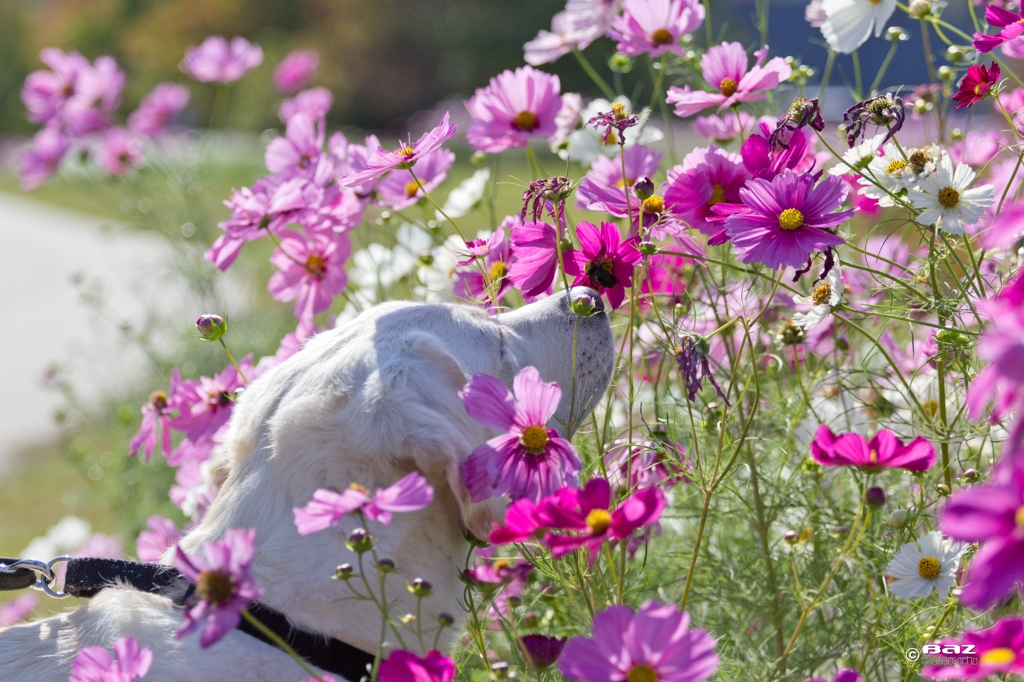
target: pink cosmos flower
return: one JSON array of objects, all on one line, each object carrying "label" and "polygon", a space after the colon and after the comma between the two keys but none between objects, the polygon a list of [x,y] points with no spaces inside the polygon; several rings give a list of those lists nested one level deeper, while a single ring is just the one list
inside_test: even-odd
[{"label": "pink cosmos flower", "polygon": [[885,429],[878,432],[869,441],[858,433],[850,433],[836,436],[827,425],[820,425],[811,444],[811,453],[816,462],[825,466],[853,466],[869,471],[879,471],[886,468],[900,468],[915,472],[925,471],[934,466],[936,459],[933,445],[920,436],[905,445],[891,430]]},{"label": "pink cosmos flower", "polygon": [[[681,303],[687,287],[688,272],[685,270],[686,266],[693,263],[693,259],[682,256],[670,255],[660,253],[649,257],[647,269],[641,283],[640,292],[645,295],[640,303],[644,305],[649,304],[649,294],[659,298],[659,305]],[[685,252],[698,256],[703,254],[703,250],[686,235],[679,235],[677,240]]]},{"label": "pink cosmos flower", "polygon": [[315,121],[319,120],[327,114],[333,103],[333,94],[325,88],[320,87],[302,91],[292,98],[283,100],[279,108],[279,117],[283,124],[287,124],[293,116],[300,113]]},{"label": "pink cosmos flower", "polygon": [[107,131],[98,156],[98,162],[101,168],[112,175],[123,176],[129,171],[140,167],[143,163],[142,144],[131,132],[123,128],[112,128]]},{"label": "pink cosmos flower", "polygon": [[1004,143],[1002,136],[998,131],[993,130],[979,131],[971,130],[966,133],[962,139],[954,143],[949,149],[950,156],[955,164],[965,163],[976,168],[984,166],[995,157]]},{"label": "pink cosmos flower", "polygon": [[412,651],[398,650],[391,653],[388,659],[380,663],[379,672],[380,682],[451,682],[455,675],[455,665],[452,659],[446,657],[438,651],[434,650],[428,652],[427,656],[422,658]]},{"label": "pink cosmos flower", "polygon": [[208,36],[201,45],[188,48],[180,64],[181,71],[198,81],[226,84],[234,82],[263,62],[263,51],[259,46],[237,36],[232,39],[230,43],[222,36]]},{"label": "pink cosmos flower", "polygon": [[556,119],[562,107],[559,77],[525,66],[512,71],[507,70],[491,79],[488,86],[477,90],[474,96],[466,102],[466,107],[473,120],[467,134],[468,143],[475,149],[489,153],[499,153],[510,148],[527,146],[530,138],[553,136],[557,130]]},{"label": "pink cosmos flower", "polygon": [[113,644],[113,658],[105,647],[86,647],[79,650],[72,665],[69,682],[133,682],[145,676],[148,672],[152,662],[152,653],[150,649],[141,646],[134,637],[128,636],[116,640]]},{"label": "pink cosmos flower", "polygon": [[[376,188],[380,204],[396,210],[401,210],[415,204],[426,196],[409,170],[393,170],[378,183]],[[423,156],[415,169],[415,174],[428,194],[435,189],[445,180],[448,171],[455,162],[455,154],[448,149],[440,148]]]},{"label": "pink cosmos flower", "polygon": [[576,636],[569,641],[558,664],[558,670],[569,679],[585,682],[605,682],[627,680],[656,680],[660,682],[701,682],[714,674],[719,664],[719,657],[714,652],[715,640],[703,629],[690,630],[690,617],[672,605],[665,605],[649,600],[635,614],[629,606],[612,606],[596,614],[593,623],[593,637]]},{"label": "pink cosmos flower", "polygon": [[583,50],[604,33],[603,29],[592,21],[587,15],[578,12],[562,11],[553,16],[550,30],[540,30],[534,39],[524,44],[524,61],[532,66],[536,66],[557,61],[560,57],[571,52],[575,49]]},{"label": "pink cosmos flower", "polygon": [[719,112],[742,102],[749,102],[764,99],[763,91],[775,89],[790,76],[792,70],[781,57],[776,57],[761,66],[768,52],[768,45],[755,52],[756,64],[748,71],[748,55],[741,44],[733,42],[711,47],[701,59],[702,72],[707,83],[718,90],[718,92],[691,91],[688,86],[682,89],[674,86],[668,89],[667,102],[675,105],[676,116],[685,117],[717,104]]},{"label": "pink cosmos flower", "polygon": [[991,418],[997,420],[1020,403],[1024,394],[1021,389],[1024,384],[1024,276],[1018,275],[1006,284],[996,297],[978,302],[977,307],[989,317],[990,323],[979,339],[977,350],[979,357],[988,364],[976,376],[968,388],[967,399],[968,411],[972,419],[978,419],[990,403],[994,402]]},{"label": "pink cosmos flower", "polygon": [[[579,184],[577,189],[578,207],[584,209],[605,212],[618,217],[625,217],[627,213],[625,193],[630,191],[637,180],[643,177],[652,178],[657,172],[662,155],[642,145],[635,145],[624,151],[626,177],[624,181],[621,159],[598,156],[590,167],[590,171]],[[631,194],[630,204],[634,216],[640,211],[641,200]]]},{"label": "pink cosmos flower", "polygon": [[281,93],[291,93],[303,87],[315,76],[319,63],[319,55],[317,51],[312,49],[294,51],[288,54],[276,67],[272,79],[274,87]]},{"label": "pink cosmos flower", "polygon": [[983,244],[984,248],[1011,249],[1024,238],[1024,203],[1018,203],[1003,208],[995,217],[992,224],[983,236]]},{"label": "pink cosmos flower", "polygon": [[728,217],[725,224],[726,231],[743,263],[759,262],[773,269],[786,266],[799,267],[815,252],[843,244],[844,239],[823,228],[833,228],[853,216],[853,210],[832,212],[841,206],[846,194],[841,178],[830,176],[815,185],[814,176],[786,170],[769,182],[759,178],[751,179],[739,193],[743,206],[717,204],[716,213],[728,205]]},{"label": "pink cosmos flower", "polygon": [[180,84],[168,82],[157,85],[155,89],[143,98],[136,110],[128,116],[128,127],[137,134],[149,137],[155,137],[165,131],[178,115],[188,104],[190,97],[189,88]]},{"label": "pink cosmos flower", "polygon": [[287,122],[285,135],[275,138],[267,147],[265,154],[265,162],[268,170],[273,174],[285,179],[300,177],[312,179],[323,148],[325,135],[322,118],[319,123],[302,113],[292,116]]},{"label": "pink cosmos flower", "polygon": [[652,59],[668,52],[678,55],[684,54],[679,41],[684,35],[693,31],[704,21],[705,7],[696,0],[624,0],[624,13],[615,19],[607,35],[618,41],[617,50],[632,56],[648,53]]},{"label": "pink cosmos flower", "polygon": [[715,235],[724,229],[720,216],[712,211],[713,206],[722,203],[741,204],[739,192],[748,178],[742,159],[739,155],[712,146],[707,148],[696,148],[684,158],[682,164],[670,170],[668,176],[668,185],[665,191],[665,201],[671,204],[677,217],[688,222],[689,226],[709,236]]},{"label": "pink cosmos flower", "polygon": [[293,508],[295,524],[300,535],[307,535],[335,525],[345,516],[359,510],[368,518],[389,525],[392,512],[404,513],[420,510],[429,505],[433,498],[433,489],[419,472],[412,472],[391,486],[378,490],[372,498],[364,487],[354,484],[341,493],[325,489],[315,491],[313,498],[306,506]]},{"label": "pink cosmos flower", "polygon": [[986,8],[985,19],[990,26],[1001,29],[999,33],[992,35],[974,33],[973,47],[981,53],[987,53],[1006,43],[1015,42],[1024,32],[1024,9],[1019,13],[1013,12],[995,4],[991,4]]},{"label": "pink cosmos flower", "polygon": [[45,125],[55,123],[66,102],[76,94],[80,74],[91,68],[89,61],[76,51],[66,53],[56,48],[44,48],[40,54],[40,60],[49,67],[49,71],[43,70],[35,71],[27,77],[20,97],[27,110],[27,117],[30,122]]},{"label": "pink cosmos flower", "polygon": [[183,624],[176,633],[178,640],[202,626],[200,648],[206,649],[236,627],[241,619],[241,611],[261,596],[261,591],[256,585],[250,568],[255,552],[255,530],[228,529],[223,540],[203,543],[203,556],[189,556],[177,546],[172,565],[196,585],[193,603],[185,608]]},{"label": "pink cosmos flower", "polygon": [[108,56],[101,56],[88,68],[79,73],[75,86],[75,94],[66,101],[59,116],[62,125],[73,135],[79,136],[103,130],[110,125],[111,116],[120,104],[121,96],[125,83],[125,75],[113,58]]},{"label": "pink cosmos flower", "polygon": [[34,137],[32,145],[24,151],[20,159],[20,173],[22,189],[27,191],[41,185],[59,170],[60,163],[70,146],[71,140],[55,126],[40,129]]},{"label": "pink cosmos flower", "polygon": [[[219,429],[227,423],[232,411],[236,393],[245,384],[233,365],[229,365],[220,373],[211,378],[203,376],[198,380],[181,380],[171,397],[170,406],[179,409],[179,415],[169,423],[174,429],[184,432],[189,440],[196,445],[202,445],[209,441]],[[251,355],[244,357],[239,364],[248,380],[255,377],[251,372]]]},{"label": "pink cosmos flower", "polygon": [[973,645],[974,653],[969,656],[952,657],[955,665],[926,665],[921,668],[920,675],[926,679],[967,681],[991,679],[997,676],[1008,679],[1024,674],[1024,618],[1003,618],[992,627],[982,630],[973,630],[965,631],[955,638],[947,638],[935,643],[940,645],[955,644],[962,646]]},{"label": "pink cosmos flower", "polygon": [[[505,239],[504,228],[499,227],[492,235],[488,243],[494,240],[495,235],[499,238],[495,247],[470,245],[484,240],[475,240],[467,243],[471,251],[488,250],[483,257],[483,265],[488,275],[496,302],[500,307],[504,297],[512,286],[509,275],[509,264],[512,258],[511,246]],[[471,265],[477,257],[471,255],[469,260],[461,262],[456,271],[455,293],[468,300],[488,303],[488,313],[496,314],[500,311],[490,304],[488,293],[484,287],[484,279],[479,267]]]},{"label": "pink cosmos flower", "polygon": [[[861,677],[858,671],[854,669],[839,669],[834,677],[832,682],[861,682]],[[804,682],[828,682],[823,678],[810,678]]]},{"label": "pink cosmos flower", "polygon": [[558,257],[557,248],[558,234],[553,226],[546,223],[530,221],[512,226],[510,233],[510,241],[513,259],[509,271],[509,279],[512,285],[519,290],[528,301],[549,291],[556,276],[558,265]]},{"label": "pink cosmos flower", "polygon": [[493,231],[489,237],[470,240],[465,242],[466,247],[466,251],[457,251],[456,254],[464,259],[457,262],[457,266],[467,266],[472,264],[481,258],[484,258],[492,252],[500,247],[505,241],[506,234],[504,227],[499,227],[497,230]]},{"label": "pink cosmos flower", "polygon": [[789,168],[799,172],[810,171],[816,162],[813,148],[803,130],[792,131],[786,141],[786,147],[780,148],[774,146],[769,140],[772,130],[763,122],[742,144],[740,152],[745,168],[752,177],[771,180]]},{"label": "pink cosmos flower", "polygon": [[565,485],[575,486],[581,464],[571,444],[545,425],[557,410],[562,392],[557,383],[544,383],[535,367],[527,366],[518,373],[513,382],[514,396],[498,378],[485,374],[475,374],[460,393],[468,414],[484,426],[506,432],[477,447],[461,465],[461,473],[474,502],[479,502],[493,496],[506,494],[513,500],[524,498],[538,500]]},{"label": "pink cosmos flower", "polygon": [[140,560],[144,562],[159,562],[167,549],[177,544],[181,537],[181,532],[173,521],[158,515],[147,518],[147,529],[141,532],[136,541],[136,552]]},{"label": "pink cosmos flower", "polygon": [[8,601],[0,605],[0,628],[5,628],[25,620],[30,616],[38,604],[39,598],[35,593],[26,593]]},{"label": "pink cosmos flower", "polygon": [[600,228],[588,222],[581,222],[577,227],[577,236],[583,248],[563,253],[565,273],[576,277],[571,286],[586,285],[607,296],[613,309],[617,309],[624,301],[626,288],[631,285],[635,265],[643,258],[637,248],[640,239],[635,236],[623,241],[619,229],[614,223],[602,222]]},{"label": "pink cosmos flower", "polygon": [[[692,467],[686,458],[685,448],[675,443],[645,443],[630,447],[625,444],[614,446],[605,454],[606,466],[611,484],[620,491],[636,490],[655,487],[668,488],[691,481],[687,474]],[[667,455],[663,452],[667,449],[675,453]]]},{"label": "pink cosmos flower", "polygon": [[295,316],[302,322],[311,325],[313,316],[329,309],[335,296],[347,286],[347,276],[344,265],[351,252],[351,245],[348,237],[344,235],[318,233],[305,237],[294,231],[287,230],[280,233],[279,246],[271,257],[271,263],[279,269],[268,281],[268,290],[274,299],[282,301],[295,301]]},{"label": "pink cosmos flower", "polygon": [[437,127],[423,134],[415,144],[403,143],[396,151],[386,153],[380,145],[365,161],[365,170],[349,173],[340,177],[340,182],[347,187],[356,187],[368,181],[373,180],[392,170],[406,170],[412,168],[418,160],[438,148],[456,132],[456,126],[449,123],[449,112],[445,112]]},{"label": "pink cosmos flower", "polygon": [[724,144],[748,134],[755,128],[757,122],[753,116],[743,110],[736,113],[726,113],[721,116],[713,115],[696,117],[693,122],[693,128],[700,135],[718,144]]},{"label": "pink cosmos flower", "polygon": [[141,409],[143,419],[138,432],[131,442],[129,449],[129,457],[134,456],[140,449],[144,449],[144,459],[148,462],[158,441],[158,431],[160,435],[161,454],[167,457],[172,449],[170,421],[170,415],[175,407],[170,401],[169,395],[173,396],[177,392],[180,379],[178,368],[174,368],[171,375],[169,392],[155,391],[151,394],[150,399]]}]

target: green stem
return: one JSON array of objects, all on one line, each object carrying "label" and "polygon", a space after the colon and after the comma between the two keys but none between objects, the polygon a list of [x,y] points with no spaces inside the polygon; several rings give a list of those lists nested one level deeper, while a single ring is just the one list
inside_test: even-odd
[{"label": "green stem", "polygon": [[594,68],[587,58],[583,54],[579,49],[573,49],[573,53],[583,69],[587,74],[602,91],[609,100],[614,100],[616,96],[613,90]]},{"label": "green stem", "polygon": [[864,99],[863,94],[861,69],[858,50],[854,50],[852,53],[852,57],[855,80],[855,87],[856,91],[855,96],[856,101]]},{"label": "green stem", "polygon": [[221,337],[219,340],[226,355],[232,365],[238,373],[244,384],[248,385],[248,381],[243,372],[223,340]]},{"label": "green stem", "polygon": [[873,95],[877,90],[897,50],[898,42],[894,40],[875,78],[872,83],[870,90],[868,94]]},{"label": "green stem", "polygon": [[279,648],[293,658],[305,672],[320,682],[326,682],[325,678],[321,677],[289,644],[282,639],[259,620],[246,610],[242,610],[241,614],[244,619],[269,639]]}]

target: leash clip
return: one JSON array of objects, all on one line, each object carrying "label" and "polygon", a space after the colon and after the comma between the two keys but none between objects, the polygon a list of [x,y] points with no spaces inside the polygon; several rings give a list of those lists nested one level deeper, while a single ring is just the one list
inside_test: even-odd
[{"label": "leash clip", "polygon": [[31,588],[42,591],[52,597],[60,599],[72,596],[62,591],[55,591],[51,585],[56,581],[56,574],[53,568],[56,564],[69,562],[71,556],[63,555],[46,562],[29,559],[21,559],[9,564],[0,564],[0,571],[14,571],[20,569],[30,569],[38,575]]}]

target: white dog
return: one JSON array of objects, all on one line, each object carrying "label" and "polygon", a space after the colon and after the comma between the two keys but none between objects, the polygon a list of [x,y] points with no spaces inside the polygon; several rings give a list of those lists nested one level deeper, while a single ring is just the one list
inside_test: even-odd
[{"label": "white dog", "polygon": [[[395,515],[389,526],[371,522],[368,529],[377,541],[377,555],[395,561],[398,571],[388,577],[388,598],[398,600],[393,616],[415,612],[415,601],[404,584],[420,577],[433,584],[433,594],[423,601],[422,624],[432,632],[442,611],[459,616],[460,579],[469,549],[463,528],[484,539],[505,505],[495,500],[473,505],[459,473],[459,465],[477,445],[497,434],[468,417],[458,393],[474,373],[490,373],[509,385],[520,368],[535,365],[545,381],[557,381],[564,394],[551,426],[567,436],[574,363],[576,395],[572,424],[577,426],[592,409],[609,383],[614,357],[612,334],[605,313],[579,319],[568,307],[568,300],[587,293],[601,306],[597,293],[578,288],[491,318],[475,307],[394,302],[374,307],[343,327],[314,337],[297,355],[252,383],[238,401],[221,457],[229,472],[217,498],[201,523],[180,542],[186,552],[199,553],[203,542],[219,539],[231,528],[254,528],[257,545],[253,574],[263,593],[260,602],[285,614],[293,626],[342,641],[373,654],[377,649],[382,617],[371,603],[352,599],[344,581],[332,580],[337,565],[356,559],[343,543],[358,521],[348,516],[338,526],[303,537],[296,532],[292,509],[306,504],[318,488],[344,489],[354,482],[372,490],[390,485],[414,469],[422,473],[435,489],[434,502],[421,512]],[[0,679],[4,682],[66,682],[76,651],[85,646],[109,646],[117,638],[132,634],[155,656],[146,682],[169,682],[233,680],[287,682],[308,678],[287,654],[236,629],[206,651],[198,649],[198,634],[175,639],[183,615],[168,598],[125,588],[109,588],[78,609],[59,616],[0,630]],[[440,642],[448,648],[459,623]]]}]

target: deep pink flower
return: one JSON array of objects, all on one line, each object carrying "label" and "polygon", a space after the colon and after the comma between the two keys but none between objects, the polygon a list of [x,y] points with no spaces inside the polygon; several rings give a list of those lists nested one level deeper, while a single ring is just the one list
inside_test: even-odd
[{"label": "deep pink flower", "polygon": [[514,502],[507,509],[503,525],[495,523],[488,540],[495,545],[500,545],[541,539],[545,530],[557,524],[556,519],[562,517],[561,509],[571,508],[578,503],[578,492],[575,488],[566,486],[535,503],[532,499],[521,499]]},{"label": "deep pink flower", "polygon": [[477,90],[474,96],[466,102],[466,107],[473,120],[467,134],[467,140],[474,149],[490,153],[499,153],[510,148],[527,146],[530,138],[553,136],[557,130],[556,119],[562,107],[559,77],[525,66],[512,71],[507,70],[491,79],[488,86]]},{"label": "deep pink flower", "polygon": [[[981,417],[986,407],[994,402],[991,418],[995,420],[1000,418],[1007,412],[1020,404],[1024,393],[1021,389],[1024,384],[1024,304],[1024,276],[1018,275],[1006,284],[996,297],[978,302],[977,307],[988,315],[990,323],[979,339],[977,350],[979,357],[988,363],[975,377],[968,388],[967,405],[970,416],[974,419]],[[1013,216],[1014,212],[1008,212],[1008,218]]]},{"label": "deep pink flower", "polygon": [[510,241],[513,259],[509,271],[509,281],[529,300],[547,292],[551,287],[557,272],[558,264],[557,242],[558,235],[554,227],[546,223],[530,221],[512,226],[510,233]]},{"label": "deep pink flower", "polygon": [[716,211],[729,205],[730,209],[725,225],[726,231],[743,263],[759,262],[773,269],[786,266],[800,267],[812,253],[843,244],[844,239],[823,228],[833,228],[853,216],[853,210],[832,212],[841,206],[846,194],[842,180],[831,175],[815,185],[814,176],[787,170],[770,181],[757,178],[750,180],[740,193],[743,206],[717,204]]},{"label": "deep pink flower", "polygon": [[265,154],[265,163],[270,172],[285,179],[300,177],[312,179],[318,162],[322,154],[325,136],[322,118],[319,123],[302,113],[291,116],[287,123],[285,135],[275,138],[267,147]]},{"label": "deep pink flower", "polygon": [[[409,170],[394,170],[379,181],[376,188],[379,202],[395,210],[401,210],[415,204],[426,196]],[[423,156],[415,168],[415,175],[429,194],[445,180],[448,171],[455,162],[455,154],[448,149],[440,148]]]},{"label": "deep pink flower", "polygon": [[280,93],[291,93],[303,87],[315,76],[319,63],[319,54],[315,49],[293,51],[280,61],[275,69],[272,80],[274,86]]},{"label": "deep pink flower", "polygon": [[394,484],[384,489],[379,489],[364,507],[363,512],[368,518],[378,521],[386,525],[390,524],[392,512],[403,513],[417,511],[428,506],[433,500],[433,489],[422,475],[414,471],[404,477]]},{"label": "deep pink flower", "polygon": [[[597,157],[591,166],[589,172],[581,181],[577,189],[578,207],[590,210],[606,212],[617,217],[626,217],[627,209],[625,194],[631,191],[635,182],[642,177],[652,178],[657,172],[662,155],[642,145],[635,145],[624,151],[626,179],[623,179],[622,163],[619,158],[609,158],[602,155]],[[630,200],[631,213],[635,216],[640,210],[642,201],[631,193]]]},{"label": "deep pink flower", "polygon": [[564,648],[567,638],[550,637],[537,634],[530,634],[518,638],[517,644],[521,652],[527,660],[534,668],[542,670],[551,666],[558,660]]},{"label": "deep pink flower", "polygon": [[[181,380],[171,397],[171,406],[179,409],[179,415],[169,423],[174,429],[184,432],[189,440],[196,445],[206,444],[228,420],[234,407],[235,394],[245,384],[232,364],[212,378],[203,376],[198,380]],[[244,372],[251,367],[251,355],[246,357],[238,364]],[[250,372],[246,373],[246,378],[251,380],[255,376]]]},{"label": "deep pink flower", "polygon": [[392,651],[388,659],[380,663],[379,674],[380,682],[451,682],[455,675],[455,665],[453,661],[436,650],[429,651],[427,656],[422,658],[415,653],[403,650]]},{"label": "deep pink flower", "polygon": [[[854,669],[839,669],[834,677],[832,682],[861,682],[861,677],[858,671]],[[828,682],[823,678],[811,678],[803,682]]]},{"label": "deep pink flower", "polygon": [[279,118],[285,125],[297,114],[303,114],[314,121],[319,120],[326,115],[333,103],[333,94],[325,88],[319,87],[300,92],[292,98],[283,100],[279,108]]},{"label": "deep pink flower", "polygon": [[665,605],[649,600],[635,613],[629,606],[612,606],[596,614],[592,625],[593,637],[575,636],[566,645],[557,669],[569,679],[585,682],[620,682],[624,680],[656,680],[660,682],[701,682],[711,676],[719,666],[719,657],[714,652],[715,640],[703,629],[690,630],[690,617],[672,605]]},{"label": "deep pink flower", "polygon": [[169,391],[165,393],[161,391],[155,391],[151,394],[150,399],[141,409],[143,419],[138,432],[131,442],[129,449],[129,457],[134,456],[141,448],[144,452],[144,459],[148,462],[157,443],[159,432],[160,452],[167,458],[172,448],[170,428],[170,415],[175,408],[169,396],[173,396],[177,392],[180,379],[178,368],[174,368],[171,375]]},{"label": "deep pink flower", "polygon": [[984,166],[990,162],[998,153],[1005,143],[1001,134],[995,130],[978,131],[972,130],[966,133],[962,139],[956,142],[948,149],[954,164],[964,163],[976,168]]},{"label": "deep pink flower", "polygon": [[203,557],[188,555],[177,546],[172,565],[196,585],[193,603],[184,611],[184,623],[175,635],[179,640],[205,623],[200,638],[200,647],[204,649],[215,643],[237,626],[241,619],[240,612],[261,596],[261,590],[256,586],[251,570],[255,552],[255,530],[228,529],[223,540],[203,543]]},{"label": "deep pink flower", "polygon": [[113,644],[113,658],[105,647],[86,647],[79,650],[72,665],[69,682],[133,682],[145,676],[148,672],[152,662],[152,653],[150,649],[141,646],[134,637],[128,636],[116,640]]},{"label": "deep pink flower", "polygon": [[150,137],[155,137],[165,131],[178,115],[188,104],[190,97],[189,88],[180,84],[168,82],[157,85],[155,89],[143,98],[136,110],[128,116],[128,127],[138,134]]},{"label": "deep pink flower", "polygon": [[80,75],[91,67],[88,60],[76,51],[66,53],[56,48],[44,48],[40,54],[40,60],[49,67],[49,71],[43,70],[35,71],[27,77],[20,97],[28,112],[27,117],[30,122],[45,125],[56,123],[59,115],[67,101],[76,94]]},{"label": "deep pink flower", "polygon": [[722,203],[740,204],[740,190],[748,178],[742,159],[739,155],[727,152],[717,147],[712,146],[707,148],[696,148],[684,158],[682,164],[671,169],[668,174],[668,184],[664,194],[666,202],[672,204],[674,212],[679,219],[684,220],[692,227],[709,236],[716,234],[724,229],[722,218],[711,210],[713,206]]},{"label": "deep pink flower", "polygon": [[457,266],[467,266],[472,264],[481,258],[484,258],[492,252],[500,247],[505,241],[506,234],[504,227],[499,227],[497,230],[493,231],[489,237],[470,240],[465,242],[466,247],[466,251],[457,251],[456,254],[464,259],[457,262]]},{"label": "deep pink flower", "polygon": [[954,665],[926,665],[921,668],[920,675],[927,679],[968,681],[990,679],[996,676],[1006,679],[1024,674],[1024,618],[1003,618],[991,627],[983,630],[972,630],[963,632],[955,638],[946,638],[935,643],[940,645],[953,644],[961,645],[961,651],[967,645],[974,645],[974,653],[970,655],[956,656],[950,657],[958,663]]},{"label": "deep pink flower", "polygon": [[972,106],[987,97],[990,91],[999,81],[1001,75],[999,64],[993,63],[990,69],[983,64],[971,66],[960,83],[958,91],[952,95],[952,99],[958,102],[955,109]]},{"label": "deep pink flower", "polygon": [[25,620],[32,614],[39,602],[39,597],[34,593],[26,593],[3,603],[0,607],[0,628],[5,628]]},{"label": "deep pink flower", "polygon": [[624,241],[615,223],[603,222],[600,228],[588,222],[581,222],[577,227],[577,236],[582,246],[580,250],[572,250],[563,254],[565,273],[576,277],[571,286],[586,285],[607,296],[613,309],[617,309],[624,301],[626,290],[631,284],[635,266],[643,257],[636,247],[640,239],[634,236]]},{"label": "deep pink flower", "polygon": [[449,112],[445,112],[437,127],[423,134],[415,144],[403,143],[396,151],[386,153],[380,145],[365,161],[366,169],[361,171],[348,173],[339,179],[342,184],[349,187],[356,187],[368,181],[373,180],[390,171],[397,169],[404,170],[412,168],[418,160],[441,146],[443,142],[452,136],[456,130],[456,126],[449,123]]},{"label": "deep pink flower", "polygon": [[978,52],[986,53],[1005,43],[1014,41],[1024,33],[1024,9],[1019,13],[1012,12],[995,4],[991,4],[986,8],[985,19],[990,26],[1001,29],[999,33],[992,35],[974,33],[973,45]]},{"label": "deep pink flower", "polygon": [[335,525],[345,516],[359,510],[368,518],[390,525],[392,511],[402,513],[420,510],[429,505],[433,498],[433,489],[422,475],[414,471],[407,475],[391,486],[381,489],[371,498],[367,489],[357,484],[353,484],[341,493],[325,489],[316,490],[312,499],[306,506],[293,508],[295,525],[301,535],[307,535]]},{"label": "deep pink flower", "polygon": [[188,48],[180,64],[181,71],[198,81],[226,84],[234,82],[263,62],[263,52],[259,46],[237,36],[229,42],[221,36],[208,36],[201,45]]},{"label": "deep pink flower", "polygon": [[268,281],[268,290],[277,301],[295,301],[295,316],[302,322],[311,324],[313,316],[329,309],[334,299],[347,285],[347,276],[344,266],[351,252],[351,246],[348,236],[318,233],[305,237],[294,231],[286,230],[281,233],[279,239],[280,245],[271,257],[271,263],[279,269]]},{"label": "deep pink flower", "polygon": [[770,180],[788,169],[799,171],[810,171],[815,161],[813,148],[803,130],[798,129],[791,132],[785,142],[787,146],[781,148],[774,146],[770,140],[772,130],[763,123],[742,144],[740,152],[745,167],[752,177]]},{"label": "deep pink flower", "polygon": [[682,55],[681,37],[699,27],[705,16],[704,6],[696,0],[624,0],[624,13],[615,19],[607,35],[618,41],[617,50],[632,56],[648,53],[653,59],[666,52]]},{"label": "deep pink flower", "polygon": [[[660,253],[649,257],[648,265],[641,282],[640,292],[646,296],[640,302],[645,305],[651,303],[648,299],[652,294],[659,299],[659,305],[681,303],[687,287],[688,274],[685,270],[686,266],[693,263],[693,259],[680,256]],[[676,239],[683,244],[682,249],[688,253],[698,256],[702,255],[702,249],[685,235],[681,235]]]},{"label": "deep pink flower", "polygon": [[748,71],[748,55],[741,44],[733,42],[714,46],[706,52],[701,61],[702,72],[707,83],[719,92],[691,91],[688,86],[682,89],[674,86],[668,89],[667,102],[675,105],[675,114],[681,117],[690,116],[708,107],[718,105],[718,112],[743,102],[749,102],[764,99],[763,91],[775,89],[791,75],[791,67],[780,57],[775,57],[762,66],[768,51],[767,45],[755,53],[756,59],[755,65]]},{"label": "deep pink flower", "polygon": [[181,537],[181,532],[173,521],[158,515],[147,518],[147,530],[142,531],[136,539],[136,552],[140,560],[144,562],[159,562],[167,549],[177,544]]},{"label": "deep pink flower", "polygon": [[485,374],[475,374],[460,393],[468,414],[484,426],[506,432],[477,447],[461,465],[461,473],[474,502],[479,502],[490,497],[505,494],[513,500],[524,498],[538,500],[565,485],[575,486],[581,464],[571,444],[559,436],[557,430],[545,426],[559,406],[562,391],[556,383],[545,383],[535,367],[527,366],[518,373],[513,382],[514,396],[498,378]]},{"label": "deep pink flower", "polygon": [[836,436],[827,425],[820,425],[811,444],[812,456],[818,463],[827,466],[854,466],[870,471],[876,471],[887,468],[900,468],[916,472],[924,471],[932,467],[936,460],[933,445],[920,436],[905,445],[892,431],[885,429],[879,431],[868,441],[862,434],[850,433]]},{"label": "deep pink flower", "polygon": [[23,190],[29,190],[39,186],[58,171],[62,159],[70,147],[71,140],[55,126],[50,126],[42,129],[37,132],[30,147],[23,152],[20,161],[21,186]]},{"label": "deep pink flower", "polygon": [[144,161],[142,154],[142,143],[138,138],[126,129],[114,127],[108,130],[104,138],[103,145],[99,152],[98,161],[101,168],[113,175],[122,176],[131,170],[141,167]]},{"label": "deep pink flower", "polygon": [[983,247],[991,249],[1011,249],[1024,238],[1024,203],[1016,203],[1003,208],[995,217],[990,227],[983,233]]}]

